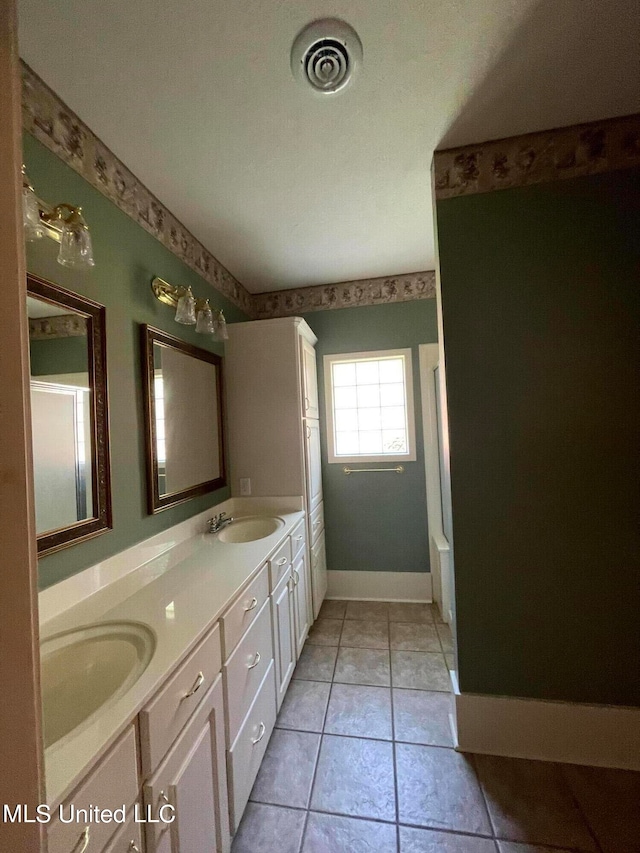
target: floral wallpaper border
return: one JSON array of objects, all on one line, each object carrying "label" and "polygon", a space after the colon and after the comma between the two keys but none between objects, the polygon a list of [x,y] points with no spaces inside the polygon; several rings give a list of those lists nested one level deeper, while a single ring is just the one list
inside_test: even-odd
[{"label": "floral wallpaper border", "polygon": [[253,297],[226,269],[128,169],[26,64],[22,61],[22,106],[23,128],[31,134],[142,227],[240,309],[251,316],[253,312]]},{"label": "floral wallpaper border", "polygon": [[518,136],[434,152],[435,194],[437,200],[594,174],[640,166],[640,113],[628,116]]},{"label": "floral wallpaper border", "polygon": [[290,316],[308,312],[402,302],[425,299],[435,298],[435,271],[425,271],[416,273],[315,286],[258,294],[254,295],[254,314],[257,319],[261,319]]}]

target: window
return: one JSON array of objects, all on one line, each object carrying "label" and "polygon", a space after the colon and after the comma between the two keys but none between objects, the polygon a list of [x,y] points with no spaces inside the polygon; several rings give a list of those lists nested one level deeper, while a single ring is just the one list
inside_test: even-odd
[{"label": "window", "polygon": [[329,463],[356,462],[411,461],[416,460],[411,353],[409,349],[329,355],[324,356],[325,390],[327,417]]}]

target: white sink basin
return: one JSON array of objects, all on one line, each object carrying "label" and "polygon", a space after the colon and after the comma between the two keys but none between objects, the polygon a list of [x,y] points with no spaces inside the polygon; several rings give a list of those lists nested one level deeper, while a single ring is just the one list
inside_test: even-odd
[{"label": "white sink basin", "polygon": [[245,516],[247,517],[238,518],[220,532],[218,535],[219,540],[226,543],[246,543],[262,539],[274,533],[280,528],[284,526],[284,520],[278,517],[258,516]]},{"label": "white sink basin", "polygon": [[41,667],[45,747],[49,747],[90,719],[100,708],[122,696],[140,677],[150,662],[155,649],[155,637],[152,631],[142,624],[126,622],[98,624],[58,634],[41,643]]}]

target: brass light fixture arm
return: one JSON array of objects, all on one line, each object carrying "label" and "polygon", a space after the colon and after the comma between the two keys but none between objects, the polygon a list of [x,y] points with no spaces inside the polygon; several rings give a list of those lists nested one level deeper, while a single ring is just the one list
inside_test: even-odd
[{"label": "brass light fixture arm", "polygon": [[[175,286],[158,277],[154,277],[151,283],[151,287],[154,294],[159,301],[175,309],[180,298],[187,293],[188,288],[181,286]],[[195,297],[195,308],[196,312],[205,308],[207,300],[199,297]],[[218,315],[218,317],[222,317],[223,313],[221,309],[217,309],[211,306],[213,313]]]}]

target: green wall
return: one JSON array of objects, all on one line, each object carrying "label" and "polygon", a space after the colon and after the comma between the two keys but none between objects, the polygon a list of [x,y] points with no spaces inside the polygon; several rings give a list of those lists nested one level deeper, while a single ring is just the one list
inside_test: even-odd
[{"label": "green wall", "polygon": [[92,233],[96,266],[89,272],[71,271],[56,263],[57,245],[48,239],[27,245],[27,263],[29,271],[103,304],[106,309],[114,529],[94,539],[40,559],[40,586],[44,588],[86,568],[229,497],[229,490],[225,488],[152,516],[146,512],[143,412],[139,334],[139,323],[149,323],[199,346],[222,354],[223,346],[174,322],[171,309],[158,302],[151,293],[150,282],[155,274],[175,284],[191,285],[197,295],[210,295],[212,304],[223,309],[229,323],[248,319],[200,277],[66,165],[29,135],[24,135],[24,156],[28,173],[39,195],[50,202],[68,202],[82,207]]},{"label": "green wall", "polygon": [[[436,304],[434,299],[309,313],[303,317],[317,335],[318,372],[320,399],[324,504],[328,570],[423,572],[429,571],[429,557],[418,353],[418,345],[437,341]],[[325,354],[405,348],[412,348],[417,451],[417,461],[404,463],[405,473],[401,475],[369,474],[345,476],[342,464],[328,464],[327,459],[323,358]]]},{"label": "green wall", "polygon": [[638,315],[640,259],[640,170],[625,171],[446,200],[436,205],[449,416],[459,676],[461,691],[571,701],[636,705],[640,703],[639,559],[638,538]]},{"label": "green wall", "polygon": [[86,336],[73,336],[75,337],[29,340],[31,376],[88,373],[88,348]]}]

